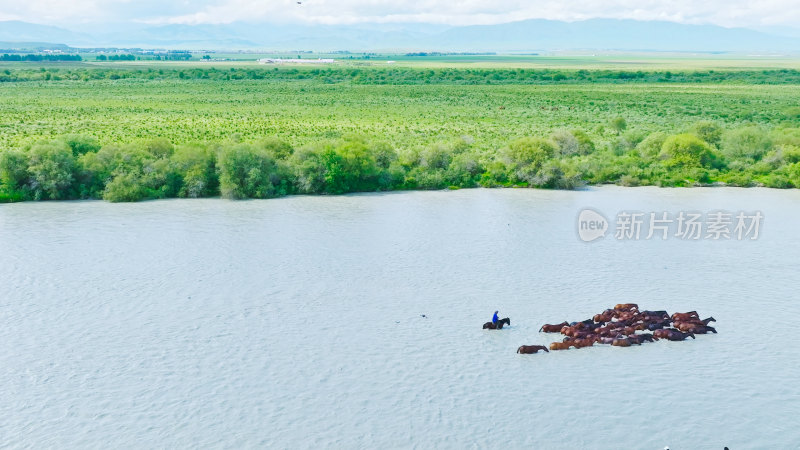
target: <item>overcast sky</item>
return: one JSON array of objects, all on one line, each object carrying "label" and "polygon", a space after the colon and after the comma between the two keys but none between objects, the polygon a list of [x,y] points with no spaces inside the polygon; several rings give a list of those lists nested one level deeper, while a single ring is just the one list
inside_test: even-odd
[{"label": "overcast sky", "polygon": [[419,22],[456,25],[498,23],[534,18],[574,21],[592,18],[624,18],[644,20],[664,20],[685,23],[761,28],[769,26],[800,27],[800,0],[496,0],[439,1],[435,0],[305,0],[285,0],[0,0],[0,20],[18,20],[63,26],[109,22],[178,23],[192,24],[205,23],[228,23],[237,21],[285,23],[294,22],[340,24],[371,22]]}]

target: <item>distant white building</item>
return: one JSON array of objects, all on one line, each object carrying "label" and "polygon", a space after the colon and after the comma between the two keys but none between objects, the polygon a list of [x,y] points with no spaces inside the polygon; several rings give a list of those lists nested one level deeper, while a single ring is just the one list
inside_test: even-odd
[{"label": "distant white building", "polygon": [[257,61],[261,64],[284,64],[288,63],[293,64],[331,64],[337,62],[333,59],[325,59],[321,58],[315,59],[292,59],[270,58],[264,58]]}]

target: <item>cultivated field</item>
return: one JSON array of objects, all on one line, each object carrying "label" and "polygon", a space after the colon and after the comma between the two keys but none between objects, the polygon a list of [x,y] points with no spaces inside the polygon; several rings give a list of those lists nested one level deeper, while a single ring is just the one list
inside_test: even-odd
[{"label": "cultivated field", "polygon": [[[550,57],[551,68],[530,68],[538,60],[532,56],[466,56],[417,59],[397,56],[399,66],[357,60],[327,67],[266,66],[248,62],[210,63],[137,61],[125,63],[6,63],[0,67],[0,154],[2,190],[8,198],[65,198],[106,197],[108,185],[122,174],[131,175],[126,183],[148,185],[118,200],[183,195],[218,195],[228,182],[238,185],[233,197],[259,197],[301,192],[346,192],[357,190],[433,188],[508,185],[569,188],[588,183],[687,185],[721,182],[738,185],[800,186],[800,75],[792,58],[774,58],[770,63],[783,69],[762,70],[763,58],[726,57],[699,59],[614,55],[603,57]],[[188,192],[183,183],[186,175],[169,158],[187,145],[209,154],[204,189]],[[72,159],[62,177],[48,185],[36,161],[66,150]],[[226,179],[220,155],[233,146],[262,162],[243,162],[237,180]],[[89,161],[98,150],[111,161],[136,148],[137,163],[125,165],[108,162],[101,168]],[[165,188],[166,173],[159,181],[140,181],[160,159],[159,170],[174,172],[174,186]],[[262,179],[245,181],[249,163],[258,165]],[[356,179],[335,181],[337,171],[350,173]],[[311,176],[303,171],[310,157],[315,161]]]}]

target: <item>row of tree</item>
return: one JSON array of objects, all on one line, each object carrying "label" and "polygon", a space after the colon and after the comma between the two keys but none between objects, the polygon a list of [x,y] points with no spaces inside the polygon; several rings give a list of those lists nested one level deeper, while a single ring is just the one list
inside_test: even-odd
[{"label": "row of tree", "polygon": [[45,61],[49,62],[64,61],[81,61],[82,59],[80,55],[76,54],[24,54],[26,55],[18,54],[4,54],[0,56],[0,61],[20,62],[23,61],[34,62]]},{"label": "row of tree", "polygon": [[[736,83],[759,84],[800,84],[800,71],[792,69],[722,71],[629,71],[623,70],[511,69],[433,68],[429,69],[408,67],[385,68],[344,66],[338,67],[312,68],[287,66],[267,68],[240,68],[218,69],[213,67],[172,69],[147,69],[121,68],[97,70],[75,69],[62,71],[60,79],[117,79],[121,78],[196,79],[226,80],[230,79],[307,80],[317,80],[329,83],[382,84],[408,85],[431,84],[479,85],[488,84],[559,84],[582,83]],[[36,71],[22,68],[13,70],[0,77],[0,81],[40,81],[44,78]],[[169,60],[184,60],[193,57],[189,52],[170,52],[162,57]],[[26,55],[38,58],[81,58],[77,55]],[[118,58],[134,56],[114,55],[108,59]],[[70,59],[38,59],[43,60],[74,60]]]},{"label": "row of tree", "polygon": [[100,54],[95,57],[96,60],[101,61],[135,61],[137,58],[134,54],[116,54],[108,55]]},{"label": "row of tree", "polygon": [[546,137],[527,137],[514,140],[494,152],[477,152],[467,138],[399,151],[390,145],[357,136],[295,148],[273,137],[250,143],[234,142],[175,145],[164,139],[118,145],[100,145],[94,138],[78,135],[36,143],[24,149],[0,149],[0,201],[100,198],[116,202],[157,198],[221,196],[232,199],[277,197],[292,194],[332,194],[388,190],[512,186],[570,189],[586,184],[603,184],[681,186],[720,182],[742,186],[763,185],[779,188],[800,187],[800,128],[786,128],[769,131],[755,126],[726,130],[711,122],[698,122],[683,134],[669,135],[658,132],[645,135],[631,131],[621,132],[614,143],[598,148],[581,130],[559,130]]}]

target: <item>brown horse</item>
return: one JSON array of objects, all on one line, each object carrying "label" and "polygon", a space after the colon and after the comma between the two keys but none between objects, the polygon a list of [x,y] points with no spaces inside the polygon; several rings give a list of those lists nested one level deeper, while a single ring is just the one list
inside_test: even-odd
[{"label": "brown horse", "polygon": [[593,317],[593,321],[597,323],[602,323],[609,322],[616,316],[616,311],[610,309],[606,309],[603,313],[599,314],[595,314]]},{"label": "brown horse", "polygon": [[584,338],[592,335],[593,333],[590,331],[581,331],[573,327],[563,327],[561,331],[565,336],[576,338]]},{"label": "brown horse", "polygon": [[497,325],[492,322],[488,322],[483,325],[483,329],[488,329],[492,330],[501,329],[503,328],[504,324],[510,326],[510,319],[508,318],[505,318],[498,320]]},{"label": "brown horse", "polygon": [[523,345],[518,348],[517,353],[520,354],[532,354],[536,353],[540,350],[544,350],[545,352],[549,352],[549,351],[545,346],[539,345]]},{"label": "brown horse", "polygon": [[625,304],[619,304],[615,305],[614,310],[617,311],[629,311],[634,310],[638,311],[638,305],[633,303],[629,303]]},{"label": "brown horse", "polygon": [[688,323],[700,325],[707,325],[711,322],[716,322],[716,320],[712,317],[708,317],[708,318],[701,320],[697,319],[681,320],[679,319],[674,321],[675,324]]},{"label": "brown horse", "polygon": [[[703,329],[706,327],[713,329],[712,327],[708,327],[708,324],[713,321],[716,322],[716,320],[712,317],[701,320],[696,319],[688,320],[678,320],[674,321],[674,327],[682,331],[687,331],[695,327],[699,329]],[[716,332],[715,330],[712,332]]]},{"label": "brown horse", "polygon": [[683,313],[674,313],[670,318],[674,321],[689,321],[694,319],[698,319],[699,321],[699,316],[697,312],[695,311],[689,311],[691,312]]},{"label": "brown horse", "polygon": [[608,337],[613,337],[621,333],[624,327],[619,326],[610,323],[603,327],[601,327],[595,330],[595,334]]},{"label": "brown horse", "polygon": [[549,349],[552,350],[568,350],[574,344],[571,342],[554,342],[549,345]]},{"label": "brown horse", "polygon": [[591,336],[584,338],[577,338],[572,340],[573,345],[576,349],[593,346],[593,345],[597,340],[597,336]]},{"label": "brown horse", "polygon": [[568,322],[565,321],[559,324],[545,324],[540,328],[539,332],[555,333],[560,332],[561,328],[568,325]]}]

